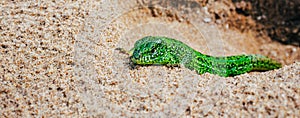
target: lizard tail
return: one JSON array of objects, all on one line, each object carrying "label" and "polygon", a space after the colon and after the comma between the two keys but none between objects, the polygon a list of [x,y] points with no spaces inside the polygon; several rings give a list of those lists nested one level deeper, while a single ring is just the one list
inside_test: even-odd
[{"label": "lizard tail", "polygon": [[239,55],[233,56],[219,57],[215,57],[207,55],[202,54],[199,52],[197,52],[195,57],[191,63],[187,64],[186,67],[195,70],[200,74],[207,72],[212,74],[216,74],[220,76],[228,77],[229,76],[233,76],[245,73],[252,71],[265,71],[280,68],[281,64],[271,59],[261,55]]}]

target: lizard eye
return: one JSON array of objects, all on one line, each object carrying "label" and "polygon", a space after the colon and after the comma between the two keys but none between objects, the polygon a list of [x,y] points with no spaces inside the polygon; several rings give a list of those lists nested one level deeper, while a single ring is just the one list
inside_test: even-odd
[{"label": "lizard eye", "polygon": [[154,48],[152,48],[151,51],[151,53],[155,53],[156,49]]},{"label": "lizard eye", "polygon": [[160,43],[152,43],[150,47],[148,48],[150,49],[149,52],[151,53],[155,53],[160,45]]}]

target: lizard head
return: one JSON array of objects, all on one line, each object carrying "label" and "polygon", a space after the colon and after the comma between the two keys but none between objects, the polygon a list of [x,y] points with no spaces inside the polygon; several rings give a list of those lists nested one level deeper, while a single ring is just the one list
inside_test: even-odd
[{"label": "lizard head", "polygon": [[167,56],[166,46],[162,43],[162,40],[158,37],[153,37],[149,36],[141,39],[136,42],[134,48],[131,49],[129,53],[131,56],[130,58],[133,63],[141,65],[160,64],[167,64],[166,56]]}]

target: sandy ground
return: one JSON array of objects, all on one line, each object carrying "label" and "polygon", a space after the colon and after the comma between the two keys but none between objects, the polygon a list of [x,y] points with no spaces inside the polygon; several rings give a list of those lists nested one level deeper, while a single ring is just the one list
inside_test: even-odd
[{"label": "sandy ground", "polygon": [[[55,2],[12,2],[4,1],[0,2],[0,49],[1,53],[0,60],[0,111],[1,117],[60,117],[64,116],[75,117],[98,117],[102,116],[111,117],[148,117],[159,116],[163,117],[210,116],[215,117],[234,116],[257,117],[261,116],[282,117],[300,117],[300,51],[299,47],[281,44],[273,41],[267,36],[258,36],[256,31],[242,32],[232,28],[223,21],[214,19],[212,11],[220,13],[227,12],[232,7],[232,3],[211,1],[204,4],[196,2],[156,2],[128,0],[126,1],[83,1],[69,2],[65,1]],[[130,50],[136,40],[149,35],[168,36],[182,41],[199,51],[203,53],[217,56],[256,53],[265,55],[281,62],[284,66],[280,69],[264,72],[252,72],[233,77],[221,77],[207,73],[202,75],[188,69],[177,67],[170,68],[163,66],[132,66],[127,55],[117,52],[116,48],[120,47]]]}]

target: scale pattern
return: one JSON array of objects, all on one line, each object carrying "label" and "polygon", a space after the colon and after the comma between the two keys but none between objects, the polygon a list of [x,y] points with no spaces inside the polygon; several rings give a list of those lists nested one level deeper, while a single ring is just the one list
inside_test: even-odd
[{"label": "scale pattern", "polygon": [[179,66],[183,66],[192,70],[195,70],[197,73],[202,74],[207,72],[210,73],[225,77],[238,75],[252,71],[264,71],[281,68],[281,64],[271,59],[261,55],[257,55],[253,54],[249,55],[242,55],[218,57],[203,54],[193,49],[187,45],[177,40],[170,38],[166,37],[154,36],[149,36],[141,39],[136,42],[133,48],[129,51],[131,61],[135,64],[142,65],[156,65]]}]

